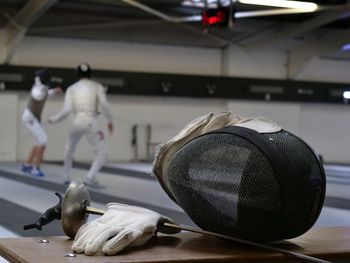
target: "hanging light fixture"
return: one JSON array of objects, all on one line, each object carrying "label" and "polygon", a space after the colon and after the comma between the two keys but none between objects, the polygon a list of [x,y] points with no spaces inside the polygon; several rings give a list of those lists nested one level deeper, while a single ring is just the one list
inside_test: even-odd
[{"label": "hanging light fixture", "polygon": [[300,1],[280,0],[239,0],[237,1],[244,4],[259,5],[268,6],[273,7],[286,8],[299,10],[303,12],[312,12],[316,11],[319,7],[316,3]]}]

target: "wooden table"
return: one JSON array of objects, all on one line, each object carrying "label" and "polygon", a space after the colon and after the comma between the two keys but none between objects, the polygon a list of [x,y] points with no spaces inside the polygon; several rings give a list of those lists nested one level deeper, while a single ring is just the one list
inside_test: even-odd
[{"label": "wooden table", "polygon": [[[79,254],[75,257],[71,258],[63,256],[70,251],[72,241],[65,237],[52,237],[10,238],[0,239],[0,255],[11,262],[22,263],[54,263],[63,262],[76,263],[103,262],[107,263],[118,262],[118,263],[145,262],[149,263],[154,262],[257,262],[307,262],[289,255],[267,250],[225,241],[215,238],[186,232],[175,235],[161,235],[151,240],[147,245],[137,248],[128,248],[122,253],[116,256],[87,256]],[[335,228],[321,228],[313,229],[302,236],[295,239],[273,243],[273,246],[316,257],[334,262],[350,262],[350,227],[337,227]],[[39,243],[43,239],[49,240],[49,243]]]}]

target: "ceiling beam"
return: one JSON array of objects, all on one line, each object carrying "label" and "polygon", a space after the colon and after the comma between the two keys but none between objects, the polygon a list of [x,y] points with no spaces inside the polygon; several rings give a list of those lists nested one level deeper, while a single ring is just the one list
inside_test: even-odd
[{"label": "ceiling beam", "polygon": [[31,0],[26,3],[18,13],[13,17],[8,17],[9,21],[4,29],[6,34],[5,43],[6,52],[3,63],[10,63],[19,45],[23,39],[29,27],[42,15],[52,6],[58,1],[56,0]]},{"label": "ceiling beam", "polygon": [[299,35],[310,31],[337,20],[343,18],[350,16],[350,4],[346,4],[340,8],[327,10],[320,13],[315,17],[309,20],[302,23],[298,23],[287,27],[285,26],[279,27],[281,28],[277,32],[275,28],[275,34],[271,33],[267,36],[266,34],[261,34],[260,37],[255,38],[248,44],[244,45],[245,49],[250,50],[257,50],[255,49],[270,47],[268,48],[276,47],[281,41],[292,38]]},{"label": "ceiling beam", "polygon": [[133,20],[113,22],[92,23],[82,24],[71,25],[71,24],[67,25],[55,26],[41,27],[37,27],[30,29],[30,32],[35,34],[39,34],[49,32],[57,32],[71,30],[91,30],[111,28],[125,28],[133,26],[137,26],[154,25],[163,24],[164,22],[163,20],[157,19],[150,20],[146,20],[142,19],[144,20]]}]

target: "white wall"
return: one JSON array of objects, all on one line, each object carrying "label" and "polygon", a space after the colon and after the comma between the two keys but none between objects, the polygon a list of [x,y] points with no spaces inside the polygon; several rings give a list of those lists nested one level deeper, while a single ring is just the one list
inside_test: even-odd
[{"label": "white wall", "polygon": [[263,116],[268,117],[279,124],[284,128],[299,136],[307,142],[315,151],[323,156],[326,161],[350,163],[350,141],[349,137],[350,125],[350,109],[348,105],[317,104],[318,103],[290,103],[268,102],[230,101],[228,104],[228,109],[240,115],[247,116]]},{"label": "white wall", "polygon": [[309,144],[314,146],[315,150],[319,152],[324,156],[326,160],[330,160],[338,162],[350,162],[350,141],[349,137],[350,125],[350,108],[346,105],[335,105],[313,104],[302,104],[301,107],[300,124],[301,130],[300,132],[303,137]]},{"label": "white wall", "polygon": [[[350,109],[344,105],[332,105],[301,103],[287,103],[206,99],[176,98],[144,97],[118,96],[113,95],[108,97],[114,117],[115,133],[108,141],[109,151],[109,159],[115,161],[131,161],[134,157],[134,152],[131,143],[131,128],[135,123],[141,127],[151,123],[152,129],[152,142],[162,142],[171,138],[186,124],[197,117],[212,112],[217,112],[230,110],[239,115],[250,117],[264,116],[273,120],[286,129],[300,136],[328,161],[345,162],[350,162],[350,142],[348,135],[350,128],[350,122],[346,120],[350,117]],[[0,160],[24,160],[32,145],[33,139],[27,132],[21,122],[21,114],[27,102],[27,96],[23,94],[2,94],[0,103],[1,107],[0,122],[7,125],[1,125],[0,131],[2,135],[0,142],[1,147]],[[46,120],[62,106],[63,96],[52,98],[47,102],[43,116],[43,124],[49,136],[49,141],[46,153],[46,160],[62,160],[64,147],[68,135],[69,119],[59,124],[53,125],[46,124]],[[93,156],[87,143],[84,139],[76,151],[76,160],[84,161],[91,160]],[[101,117],[100,122],[106,132],[106,121]],[[144,140],[139,142],[141,147],[147,144]]]},{"label": "white wall", "polygon": [[284,128],[296,134],[300,134],[301,132],[300,122],[301,108],[299,103],[292,103],[270,102],[261,102],[239,101],[228,101],[228,109],[233,112],[237,114],[242,116],[253,117],[267,117],[280,125]]},{"label": "white wall", "polygon": [[314,58],[308,62],[305,68],[301,71],[297,77],[298,80],[308,80],[312,81],[315,80],[323,82],[348,83],[350,82],[350,76],[349,71],[350,65],[350,61],[344,60],[337,60],[318,58]]},{"label": "white wall", "polygon": [[[233,76],[282,79],[287,78],[287,54],[284,50],[268,49],[262,49],[254,51],[249,51],[237,45],[231,45],[223,58],[221,50],[213,48],[186,47],[114,42],[36,37],[25,37],[16,52],[11,62],[14,65],[21,65],[63,67],[75,68],[78,63],[85,61],[89,62],[94,68],[109,70],[168,73],[209,75],[218,76],[223,72],[227,72],[228,76]],[[315,58],[307,62],[295,78],[301,80],[332,82],[350,82],[350,75],[347,71],[350,65],[350,61],[345,61]],[[4,38],[4,31],[0,29],[0,62],[5,55]]]},{"label": "white wall", "polygon": [[[110,160],[132,160],[134,156],[133,148],[131,146],[131,142],[132,138],[131,133],[132,126],[135,124],[143,126],[149,123],[152,127],[153,132],[152,139],[155,142],[161,142],[169,139],[188,122],[197,117],[205,114],[209,111],[217,112],[227,110],[226,104],[219,100],[210,101],[208,100],[197,100],[181,98],[174,99],[168,98],[146,97],[114,96],[108,96],[114,118],[115,133],[112,137],[108,138],[109,154]],[[46,160],[62,160],[63,156],[64,147],[68,134],[70,118],[58,124],[51,125],[46,122],[49,116],[59,110],[63,102],[63,95],[55,98],[51,98],[47,101],[42,119],[44,127],[48,134],[49,140],[46,152]],[[18,105],[19,111],[17,123],[19,128],[18,143],[18,159],[23,161],[28,153],[33,142],[32,138],[24,128],[21,122],[20,116],[27,102],[27,96],[23,94],[19,97]],[[76,160],[90,160],[92,156],[91,150],[84,139],[77,149],[76,156]],[[100,122],[107,135],[106,122],[101,115]],[[145,145],[146,141],[139,141],[140,145]]]},{"label": "white wall", "polygon": [[[303,137],[328,160],[350,162],[350,152],[347,141],[350,124],[346,121],[349,111],[348,106],[323,104],[284,103],[220,100],[116,96],[109,96],[115,118],[115,135],[109,139],[109,151],[111,160],[129,160],[133,158],[133,151],[130,145],[132,124],[142,125],[151,124],[153,128],[153,141],[162,141],[170,137],[188,122],[194,118],[212,111],[232,110],[237,113],[247,116],[266,116],[278,122],[286,128]],[[20,46],[11,64],[18,65],[46,66],[75,68],[77,64],[83,61],[89,62],[93,68],[111,70],[209,75],[219,76],[221,72],[227,72],[229,76],[237,76],[267,78],[286,79],[286,54],[281,51],[248,52],[237,46],[231,46],[225,56],[225,64],[221,60],[221,51],[217,49],[147,45],[124,43],[26,37]],[[26,95],[20,94],[16,102],[17,94],[12,94],[10,106],[17,105],[16,116],[12,114],[0,114],[0,123],[16,120],[5,134],[10,135],[9,140],[3,136],[0,143],[6,151],[6,158],[23,160],[31,146],[31,140],[22,128],[20,116],[26,104]],[[302,80],[350,82],[350,76],[346,70],[350,66],[349,62],[318,59],[311,60],[297,77]],[[45,125],[50,139],[45,158],[52,160],[62,160],[63,149],[67,136],[69,120],[55,126]],[[61,97],[52,99],[47,105],[43,119],[60,109],[62,101]],[[77,159],[83,160],[92,159],[90,150],[84,141],[77,151]],[[16,133],[17,152],[13,150],[13,140]],[[0,55],[5,50],[0,47]],[[101,119],[101,123],[105,126],[105,121]],[[228,68],[221,69],[223,64]]]},{"label": "white wall", "polygon": [[255,52],[247,52],[245,49],[238,46],[232,45],[229,51],[229,57],[228,74],[229,76],[248,77],[264,78],[281,79],[285,79],[286,75],[286,53],[281,51],[264,51],[262,52],[259,50]]},{"label": "white wall", "polygon": [[17,122],[17,94],[11,93],[2,93],[0,97],[0,141],[0,160],[7,161],[15,161],[17,157],[17,129],[18,131]]},{"label": "white wall", "polygon": [[108,42],[103,42],[88,40],[73,40],[26,37],[17,52],[11,64],[22,65],[36,65],[41,66],[70,67],[75,68],[77,64],[85,61],[90,63],[92,67],[102,69],[130,71],[169,73],[201,74],[216,75],[220,74],[220,50],[216,49],[180,47],[153,45],[145,45],[128,43]]}]

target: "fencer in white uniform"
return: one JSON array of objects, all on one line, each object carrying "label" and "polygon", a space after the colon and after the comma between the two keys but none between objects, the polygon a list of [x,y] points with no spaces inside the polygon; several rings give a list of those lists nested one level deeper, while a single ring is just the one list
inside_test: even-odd
[{"label": "fencer in white uniform", "polygon": [[105,163],[107,159],[106,139],[97,119],[100,109],[108,121],[108,129],[111,136],[113,132],[112,116],[108,105],[104,88],[101,84],[90,79],[91,75],[91,71],[90,66],[86,63],[78,65],[77,73],[78,81],[68,88],[65,95],[64,105],[61,111],[49,118],[49,123],[56,123],[61,121],[67,117],[72,112],[74,117],[69,133],[69,138],[65,147],[64,160],[64,166],[63,175],[65,184],[69,183],[71,179],[71,171],[73,156],[77,145],[84,135],[93,149],[95,158],[84,181],[87,186],[98,188],[102,187],[96,179],[96,175]]},{"label": "fencer in white uniform", "polygon": [[25,162],[22,167],[22,171],[36,176],[44,176],[44,173],[40,169],[41,164],[48,139],[47,135],[41,124],[41,117],[47,97],[57,94],[62,93],[62,89],[59,86],[53,89],[49,89],[49,85],[50,77],[49,71],[45,69],[42,69],[35,72],[34,83],[31,89],[29,102],[22,115],[22,121],[28,131],[32,134],[35,139],[36,143],[32,148]]}]

